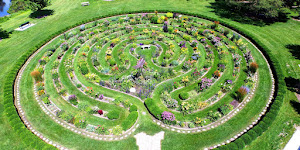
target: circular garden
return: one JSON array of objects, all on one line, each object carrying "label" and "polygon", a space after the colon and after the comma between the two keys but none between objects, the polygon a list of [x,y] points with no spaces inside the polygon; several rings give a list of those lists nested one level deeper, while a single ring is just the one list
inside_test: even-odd
[{"label": "circular garden", "polygon": [[[262,53],[247,39],[234,31],[222,25],[217,21],[213,22],[197,17],[167,12],[169,13],[142,13],[114,16],[87,23],[74,28],[58,36],[46,44],[30,57],[19,72],[15,85],[16,100],[15,104],[24,123],[32,132],[47,142],[59,148],[69,147],[68,142],[61,140],[64,136],[57,138],[56,132],[68,130],[69,136],[77,137],[79,135],[90,140],[102,141],[111,146],[121,146],[112,144],[107,141],[121,142],[126,141],[130,145],[135,145],[133,135],[139,132],[146,132],[153,134],[162,130],[166,132],[165,140],[162,141],[162,146],[175,147],[181,142],[204,148],[215,148],[234,140],[253,127],[266,110],[272,98],[274,90],[274,79],[269,65]],[[44,118],[45,122],[39,122],[37,118]]]}]

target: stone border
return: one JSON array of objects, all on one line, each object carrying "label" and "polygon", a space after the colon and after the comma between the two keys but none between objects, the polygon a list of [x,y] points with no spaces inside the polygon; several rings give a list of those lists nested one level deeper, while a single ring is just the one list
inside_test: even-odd
[{"label": "stone border", "polygon": [[216,148],[234,141],[247,132],[255,126],[265,114],[271,103],[274,95],[275,90],[275,86],[274,77],[270,66],[267,60],[263,54],[257,47],[256,45],[255,45],[248,39],[244,36],[231,29],[233,31],[242,37],[256,49],[261,55],[267,63],[271,78],[272,82],[272,90],[271,90],[268,102],[262,111],[259,115],[259,117],[243,130],[231,138],[227,140],[226,141],[219,144],[214,145],[208,148],[205,148],[205,150],[212,149]]}]

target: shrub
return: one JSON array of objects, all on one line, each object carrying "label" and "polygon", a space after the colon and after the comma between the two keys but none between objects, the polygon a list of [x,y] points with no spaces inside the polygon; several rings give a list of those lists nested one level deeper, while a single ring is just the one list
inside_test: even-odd
[{"label": "shrub", "polygon": [[118,135],[122,134],[123,131],[121,126],[119,125],[115,126],[112,130],[112,132],[114,135]]},{"label": "shrub", "polygon": [[171,18],[173,17],[173,13],[169,12],[166,14],[166,17]]},{"label": "shrub", "polygon": [[195,124],[191,122],[191,123],[188,124],[188,127],[191,128],[195,128]]},{"label": "shrub", "polygon": [[82,64],[81,66],[80,64],[80,70],[83,75],[85,75],[89,73],[89,72],[88,68],[86,64]]},{"label": "shrub", "polygon": [[83,101],[84,102],[79,102],[78,105],[78,109],[81,110],[85,110],[86,108],[87,106],[88,108],[88,103]]},{"label": "shrub", "polygon": [[78,104],[77,100],[77,96],[75,95],[70,95],[68,98],[69,102],[74,105],[77,105]]},{"label": "shrub", "polygon": [[233,105],[229,104],[225,105],[224,105],[219,108],[219,111],[224,115],[228,114],[232,109],[233,111]]},{"label": "shrub", "polygon": [[135,105],[131,105],[130,108],[130,112],[137,111],[137,106]]},{"label": "shrub", "polygon": [[184,93],[180,93],[179,96],[180,99],[185,100],[189,98],[189,94],[186,92],[182,92]]},{"label": "shrub", "polygon": [[149,111],[153,116],[159,120],[161,120],[161,113],[164,112],[160,109],[161,108],[157,106],[155,100],[151,99],[152,98],[148,98],[145,100],[145,104]]},{"label": "shrub", "polygon": [[238,150],[238,147],[236,143],[234,142],[232,142],[227,145],[227,146],[229,150]]},{"label": "shrub", "polygon": [[36,71],[32,71],[30,74],[35,80],[36,84],[37,83],[42,81],[42,75],[39,71],[35,70]]},{"label": "shrub", "polygon": [[50,101],[48,97],[44,97],[43,100],[44,103],[46,104],[50,104]]},{"label": "shrub", "polygon": [[111,120],[120,118],[119,117],[119,111],[113,110],[111,111],[107,114],[107,117]]},{"label": "shrub", "polygon": [[251,64],[250,62],[249,70],[252,72],[250,73],[255,73],[257,70],[259,66],[258,65],[256,62],[252,62]]},{"label": "shrub", "polygon": [[241,138],[239,138],[235,141],[233,142],[237,144],[236,145],[238,146],[238,149],[243,149],[245,147],[245,143],[244,142]]},{"label": "shrub", "polygon": [[109,132],[107,128],[103,125],[102,126],[98,125],[95,132],[102,135],[106,135],[110,133]]},{"label": "shrub", "polygon": [[131,126],[132,128],[132,126],[136,121],[138,117],[138,112],[134,111],[133,112],[132,111],[124,121],[122,124],[122,127],[124,131],[130,128]]},{"label": "shrub", "polygon": [[245,86],[243,86],[239,88],[237,92],[237,99],[241,102],[244,98],[250,91],[251,90],[247,87]]},{"label": "shrub", "polygon": [[245,145],[246,145],[250,144],[252,140],[252,139],[248,134],[247,132],[246,134],[245,134],[240,138],[244,141]]},{"label": "shrub", "polygon": [[83,86],[81,84],[77,84],[76,86],[77,88],[81,88]]},{"label": "shrub", "polygon": [[191,40],[191,37],[188,35],[184,34],[183,36],[184,40],[189,41]]},{"label": "shrub", "polygon": [[216,71],[215,70],[213,74],[215,78],[217,78],[221,76],[220,72],[217,70]]},{"label": "shrub", "polygon": [[157,24],[158,22],[157,23],[158,20],[158,16],[154,16],[150,19],[151,23]]},{"label": "shrub", "polygon": [[177,124],[181,127],[185,127],[185,122],[180,122]]}]

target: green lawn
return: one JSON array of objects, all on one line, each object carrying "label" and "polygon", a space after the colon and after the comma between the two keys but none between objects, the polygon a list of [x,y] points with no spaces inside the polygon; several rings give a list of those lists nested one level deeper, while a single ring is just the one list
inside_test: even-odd
[{"label": "green lawn", "polygon": [[[233,23],[237,26],[241,27],[250,32],[259,40],[263,42],[268,48],[272,50],[272,54],[276,56],[281,65],[286,76],[290,76],[296,78],[300,78],[300,60],[294,58],[286,47],[288,44],[296,44],[300,45],[300,22],[290,20],[284,23],[276,23],[262,27],[246,24],[242,24],[225,18],[221,18],[213,13],[213,9],[209,7],[212,1],[196,0],[182,0],[116,0],[112,2],[96,1],[91,1],[89,7],[82,7],[79,0],[70,0],[66,1],[60,0],[53,0],[52,5],[47,8],[54,10],[54,15],[39,19],[33,19],[29,18],[30,11],[25,12],[18,15],[5,22],[0,24],[3,28],[10,31],[14,29],[24,22],[29,21],[37,24],[23,32],[17,32],[15,31],[11,34],[9,39],[5,39],[0,42],[0,65],[1,69],[0,76],[0,83],[5,81],[6,74],[12,67],[20,56],[40,42],[44,40],[49,36],[54,33],[69,26],[81,21],[98,16],[118,12],[134,10],[146,10],[150,9],[165,10],[177,10],[202,14],[221,19],[229,23]],[[282,148],[291,136],[293,130],[290,126],[286,127],[284,124],[293,120],[293,123],[300,123],[299,115],[293,109],[290,104],[290,100],[297,100],[293,93],[288,92],[285,96],[285,100],[279,114],[271,127],[260,137],[249,145],[246,149],[272,149],[278,145]],[[3,94],[1,94],[0,99],[0,147],[4,149],[33,149],[24,145],[22,141],[9,125],[7,117],[3,113]],[[82,143],[88,142],[87,139],[80,136],[67,138],[75,141],[61,141],[68,145],[72,145],[72,143],[84,141]],[[109,144],[105,144],[94,140],[87,148],[92,148],[94,146],[103,145],[103,148],[109,148]],[[281,141],[274,140],[283,130],[290,134]],[[151,124],[151,122],[141,120],[142,123],[138,131],[149,130],[150,127],[143,124]],[[124,144],[130,146],[126,142],[130,143],[135,141],[131,138],[125,141],[116,142],[116,147],[120,147]],[[165,138],[167,143],[172,138],[179,138],[176,134],[169,135],[167,134]],[[161,129],[153,125],[151,129],[153,133],[147,133],[152,135]],[[36,120],[52,124],[46,116],[40,120]],[[191,140],[182,147],[190,148]],[[50,129],[56,129],[58,125],[46,127]],[[194,136],[186,135],[185,138],[195,138]],[[3,85],[0,84],[1,93],[3,93]],[[210,139],[209,134],[205,133]],[[69,133],[69,130],[63,131]],[[28,95],[30,99],[32,95]],[[53,135],[58,137],[61,135]],[[62,137],[58,139],[64,140]],[[203,144],[205,140],[200,143]]]}]

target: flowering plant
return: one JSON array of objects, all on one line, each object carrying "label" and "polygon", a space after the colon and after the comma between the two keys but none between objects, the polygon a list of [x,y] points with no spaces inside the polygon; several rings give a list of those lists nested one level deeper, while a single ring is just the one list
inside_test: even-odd
[{"label": "flowering plant", "polygon": [[170,112],[164,111],[161,116],[164,123],[169,124],[173,124],[174,123],[176,118],[175,118],[174,114]]}]

